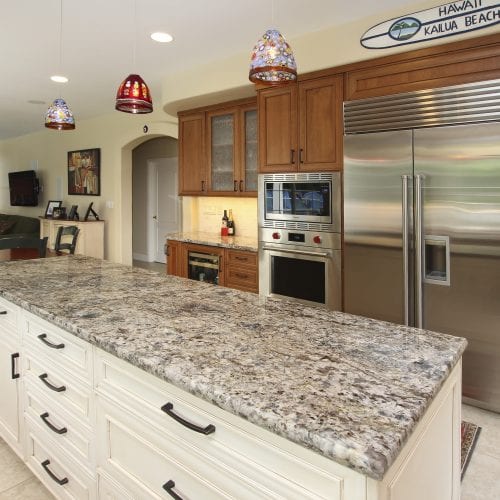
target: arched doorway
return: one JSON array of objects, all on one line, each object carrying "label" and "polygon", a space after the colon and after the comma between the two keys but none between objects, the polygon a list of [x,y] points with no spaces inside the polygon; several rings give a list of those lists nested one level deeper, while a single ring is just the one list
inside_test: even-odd
[{"label": "arched doorway", "polygon": [[180,230],[180,201],[178,195],[178,184],[177,139],[170,137],[157,137],[148,140],[135,147],[132,152],[132,249],[133,265],[165,272],[165,256],[164,252],[165,234]]}]

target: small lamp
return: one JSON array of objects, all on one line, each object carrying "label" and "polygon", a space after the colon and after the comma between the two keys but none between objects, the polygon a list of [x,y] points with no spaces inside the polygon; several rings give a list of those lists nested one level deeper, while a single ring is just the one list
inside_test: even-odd
[{"label": "small lamp", "polygon": [[275,29],[268,29],[258,41],[252,52],[249,75],[249,79],[254,83],[262,83],[270,85],[277,85],[284,82],[295,81],[297,77],[297,71],[295,59],[291,48],[279,31]]},{"label": "small lamp", "polygon": [[48,109],[45,116],[45,127],[57,130],[71,130],[75,129],[75,120],[72,113],[64,99],[60,98],[56,98]]},{"label": "small lamp", "polygon": [[130,113],[149,113],[153,111],[153,107],[150,92],[148,87],[142,78],[136,74],[130,74],[120,85],[117,92],[115,108],[117,110]]}]

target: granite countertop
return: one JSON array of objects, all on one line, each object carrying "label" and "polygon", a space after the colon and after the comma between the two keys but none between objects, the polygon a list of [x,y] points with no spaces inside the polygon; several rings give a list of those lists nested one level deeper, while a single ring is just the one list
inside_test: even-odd
[{"label": "granite countertop", "polygon": [[205,232],[183,232],[179,233],[171,233],[166,235],[166,239],[198,244],[228,248],[236,250],[251,251],[258,251],[258,242],[256,238],[245,237],[236,235],[237,236],[220,236],[220,234]]},{"label": "granite countertop", "polygon": [[125,360],[228,411],[313,450],[372,478],[381,479],[466,347],[465,339],[411,328],[275,299],[263,299],[256,295],[81,256],[80,255],[1,263],[0,296]]}]

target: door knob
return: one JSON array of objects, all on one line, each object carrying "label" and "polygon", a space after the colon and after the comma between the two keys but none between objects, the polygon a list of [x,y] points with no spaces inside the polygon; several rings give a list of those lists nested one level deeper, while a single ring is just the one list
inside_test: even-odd
[{"label": "door knob", "polygon": [[157,220],[157,216],[155,215],[154,217],[153,215],[153,219]]}]

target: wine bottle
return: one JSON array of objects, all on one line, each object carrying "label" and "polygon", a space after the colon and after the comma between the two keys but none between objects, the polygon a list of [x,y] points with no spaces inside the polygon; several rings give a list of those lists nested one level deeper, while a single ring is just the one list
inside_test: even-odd
[{"label": "wine bottle", "polygon": [[234,236],[235,234],[235,226],[232,213],[232,209],[229,209],[228,224],[227,222],[228,231],[228,235],[230,236]]},{"label": "wine bottle", "polygon": [[227,210],[224,210],[224,213],[222,218],[221,227],[221,236],[227,236],[228,234],[228,221]]}]

